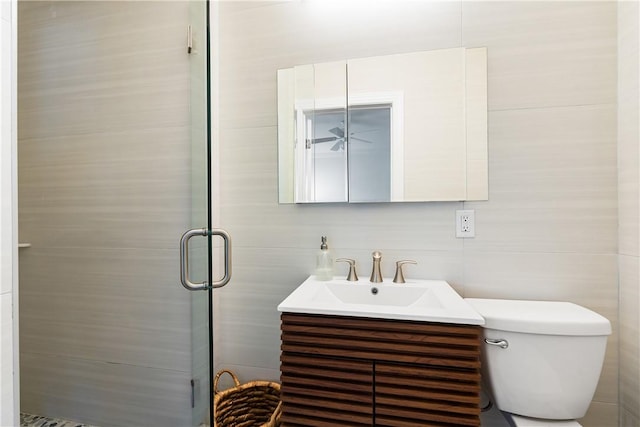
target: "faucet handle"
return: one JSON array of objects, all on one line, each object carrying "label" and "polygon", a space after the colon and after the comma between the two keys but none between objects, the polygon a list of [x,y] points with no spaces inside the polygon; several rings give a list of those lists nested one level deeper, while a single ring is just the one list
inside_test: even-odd
[{"label": "faucet handle", "polygon": [[402,266],[405,264],[416,264],[418,263],[414,260],[402,260],[396,262],[396,272],[393,281],[395,283],[405,283],[405,278],[404,278]]},{"label": "faucet handle", "polygon": [[346,280],[349,281],[357,281],[359,280],[357,274],[355,264],[356,266],[356,261],[352,259],[344,258],[339,258],[335,260],[337,261],[335,262],[347,262],[349,265],[349,272]]}]

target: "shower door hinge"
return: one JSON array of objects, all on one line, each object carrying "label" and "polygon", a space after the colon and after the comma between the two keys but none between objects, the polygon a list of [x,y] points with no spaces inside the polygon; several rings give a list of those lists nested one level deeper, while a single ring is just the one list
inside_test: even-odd
[{"label": "shower door hinge", "polygon": [[188,25],[187,34],[187,53],[190,54],[191,54],[193,46],[193,42],[192,27],[191,25]]},{"label": "shower door hinge", "polygon": [[191,379],[190,383],[191,387],[191,408],[195,408],[196,403],[200,398],[200,392],[201,394],[200,385],[200,380],[198,379]]}]

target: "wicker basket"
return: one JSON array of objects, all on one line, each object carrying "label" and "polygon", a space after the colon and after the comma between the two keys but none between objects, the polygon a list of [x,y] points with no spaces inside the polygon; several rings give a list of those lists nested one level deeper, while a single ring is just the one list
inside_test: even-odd
[{"label": "wicker basket", "polygon": [[[251,381],[241,385],[235,374],[228,370],[221,370],[216,375],[214,381],[214,427],[278,427],[280,423],[281,412],[280,391],[280,384],[266,381]],[[230,374],[236,386],[223,391],[218,391],[218,381],[224,373]]]}]

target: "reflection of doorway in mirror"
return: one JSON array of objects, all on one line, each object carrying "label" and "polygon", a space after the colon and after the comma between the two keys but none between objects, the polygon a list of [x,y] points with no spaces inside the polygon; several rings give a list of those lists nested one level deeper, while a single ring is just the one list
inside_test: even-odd
[{"label": "reflection of doorway in mirror", "polygon": [[344,109],[309,110],[304,112],[305,134],[304,166],[305,174],[304,179],[298,182],[305,182],[307,200],[318,202],[383,202],[391,200],[391,118],[392,108],[390,104],[382,105],[359,105],[350,109],[347,121]]},{"label": "reflection of doorway in mirror", "polygon": [[349,202],[387,202],[391,200],[391,121],[392,109],[390,104],[382,105],[362,105],[351,107],[349,111],[348,173],[349,177]]},{"label": "reflection of doorway in mirror", "polygon": [[306,200],[317,202],[347,202],[347,158],[345,126],[346,111],[343,107],[337,109],[318,109],[304,111],[305,133],[304,167],[307,192]]}]

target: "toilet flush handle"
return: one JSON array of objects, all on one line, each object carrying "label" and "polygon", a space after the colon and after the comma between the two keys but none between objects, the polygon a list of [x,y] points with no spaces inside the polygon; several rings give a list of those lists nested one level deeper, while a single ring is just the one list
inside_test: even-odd
[{"label": "toilet flush handle", "polygon": [[503,339],[497,339],[485,338],[484,342],[490,345],[497,346],[503,349],[506,349],[509,345],[508,341],[507,341]]}]

